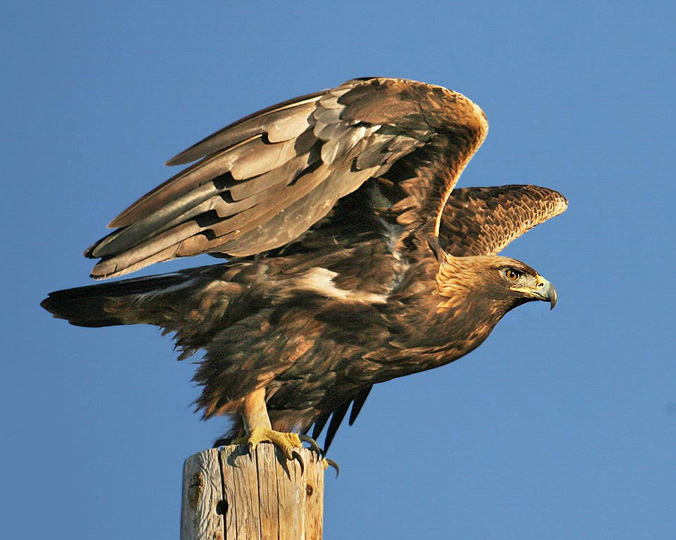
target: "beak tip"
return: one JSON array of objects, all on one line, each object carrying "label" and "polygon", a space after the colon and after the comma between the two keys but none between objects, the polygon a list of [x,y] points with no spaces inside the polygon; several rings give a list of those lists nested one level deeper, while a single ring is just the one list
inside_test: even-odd
[{"label": "beak tip", "polygon": [[554,309],[557,303],[558,297],[557,292],[554,286],[548,281],[540,276],[537,277],[538,283],[539,299],[550,302],[550,310]]},{"label": "beak tip", "polygon": [[550,295],[549,293],[550,299],[550,310],[553,310],[557,303],[558,297],[556,290],[555,290],[552,285]]}]

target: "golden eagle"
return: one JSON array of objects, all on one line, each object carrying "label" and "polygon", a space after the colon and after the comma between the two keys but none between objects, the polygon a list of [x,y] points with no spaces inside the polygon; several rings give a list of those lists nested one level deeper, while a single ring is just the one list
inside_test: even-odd
[{"label": "golden eagle", "polygon": [[351,404],[349,423],[353,423],[374,384],[447,364],[477,348],[510,309],[536,299],[556,304],[556,289],[527,264],[495,255],[522,233],[567,209],[566,198],[553,190],[527,185],[454,189],[460,174],[487,134],[488,125],[482,109],[462,95],[439,86],[393,78],[364,78],[273,106],[233,123],[171,159],[167,165],[193,164],[138,200],[109,224],[116,230],[90,247],[84,255],[98,259],[92,278],[116,277],[160,261],[206,253],[226,258],[228,262],[178,272],[52,292],[41,306],[76,325],[91,327],[146,323],[174,333],[181,360],[201,349],[206,352],[193,379],[204,388],[196,403],[205,416],[228,415],[235,421],[229,436],[255,444],[267,440],[279,446],[290,460],[312,426],[315,439],[330,419],[325,441],[327,449]]}]

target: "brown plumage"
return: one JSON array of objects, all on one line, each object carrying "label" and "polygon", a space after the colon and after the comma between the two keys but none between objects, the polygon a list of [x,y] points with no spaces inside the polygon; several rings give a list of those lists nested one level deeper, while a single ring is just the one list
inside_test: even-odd
[{"label": "brown plumage", "polygon": [[169,165],[195,163],[137,201],[110,223],[116,230],[85,251],[87,257],[100,258],[91,275],[97,279],[118,276],[160,261],[207,252],[230,259],[223,264],[51,293],[42,305],[57,316],[84,327],[148,323],[174,333],[183,359],[200,349],[206,352],[194,378],[204,388],[196,403],[206,416],[231,415],[234,420],[233,435],[266,423],[279,431],[308,431],[314,424],[316,437],[331,417],[326,442],[327,447],[352,403],[351,424],[375,383],[447,364],[479,346],[506,312],[529,300],[557,301],[554,288],[527,264],[495,255],[520,234],[566,209],[566,199],[555,191],[530,185],[453,189],[463,169],[486,136],[488,126],[483,112],[466,97],[441,87],[400,79],[373,78],[350,81],[336,88],[285,102],[232,124],[170,160]]}]

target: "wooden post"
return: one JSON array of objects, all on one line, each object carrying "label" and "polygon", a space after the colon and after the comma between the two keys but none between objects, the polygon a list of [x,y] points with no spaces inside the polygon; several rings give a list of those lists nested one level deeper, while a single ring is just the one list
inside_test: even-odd
[{"label": "wooden post", "polygon": [[303,474],[297,461],[287,461],[279,450],[271,444],[264,443],[259,445],[252,457],[245,446],[229,446],[203,451],[188,458],[184,465],[181,525],[181,540],[300,540],[318,540],[322,539],[324,466],[315,452],[305,449],[299,450],[305,465]]}]

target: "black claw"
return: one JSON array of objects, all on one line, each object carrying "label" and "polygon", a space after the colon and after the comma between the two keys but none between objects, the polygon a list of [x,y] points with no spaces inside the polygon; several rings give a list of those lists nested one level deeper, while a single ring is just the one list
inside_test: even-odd
[{"label": "black claw", "polygon": [[324,459],[328,465],[334,468],[336,472],[336,477],[337,479],[340,473],[340,469],[337,463],[334,461],[330,459],[324,458]]},{"label": "black claw", "polygon": [[225,438],[226,437],[221,437],[215,441],[213,445],[213,448],[218,448],[222,446],[226,446],[230,444],[231,439]]},{"label": "black claw", "polygon": [[318,444],[314,439],[304,434],[299,434],[299,439],[303,442],[307,442],[313,450],[317,452],[321,457],[325,454]]},{"label": "black claw", "polygon": [[298,462],[301,468],[301,476],[304,472],[304,463],[303,459],[298,451],[294,449],[294,450],[291,451],[292,458]]}]

